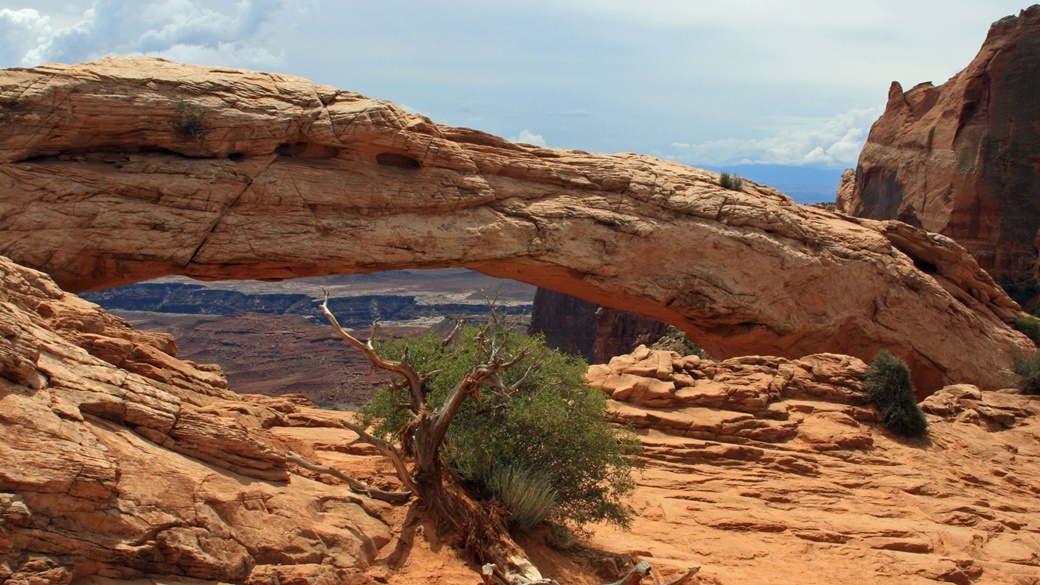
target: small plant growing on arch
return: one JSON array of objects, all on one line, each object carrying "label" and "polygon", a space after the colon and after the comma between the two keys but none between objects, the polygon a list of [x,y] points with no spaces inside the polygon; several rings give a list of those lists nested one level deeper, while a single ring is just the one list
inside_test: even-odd
[{"label": "small plant growing on arch", "polygon": [[175,109],[176,117],[173,123],[173,127],[177,134],[185,138],[191,139],[197,142],[201,142],[205,134],[205,125],[204,120],[205,114],[205,110],[201,105],[184,100],[180,100],[175,105]]},{"label": "small plant growing on arch", "polygon": [[720,174],[718,185],[726,189],[736,191],[743,191],[743,179],[738,175],[724,172]]}]

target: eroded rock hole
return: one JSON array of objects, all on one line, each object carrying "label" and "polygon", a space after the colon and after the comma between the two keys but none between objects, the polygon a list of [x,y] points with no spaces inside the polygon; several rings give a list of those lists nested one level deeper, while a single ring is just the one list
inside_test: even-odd
[{"label": "eroded rock hole", "polygon": [[376,159],[378,164],[385,166],[389,166],[399,168],[412,169],[421,168],[421,163],[417,159],[404,154],[388,152],[377,154]]}]

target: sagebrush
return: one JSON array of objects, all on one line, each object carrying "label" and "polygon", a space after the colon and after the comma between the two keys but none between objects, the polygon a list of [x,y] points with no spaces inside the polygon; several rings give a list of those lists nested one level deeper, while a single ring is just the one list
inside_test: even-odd
[{"label": "sagebrush", "polygon": [[738,175],[725,172],[720,174],[719,181],[719,186],[729,190],[738,191],[743,191],[743,179]]},{"label": "sagebrush", "polygon": [[1036,395],[1040,395],[1040,351],[1025,352],[1017,350],[1012,352],[1012,370],[1019,376],[1017,387],[1025,394]]},{"label": "sagebrush", "polygon": [[1013,323],[1014,328],[1028,337],[1037,345],[1040,346],[1040,320],[1032,316],[1020,316],[1015,319]]},{"label": "sagebrush", "polygon": [[885,350],[881,350],[875,356],[867,370],[864,382],[867,398],[876,405],[882,417],[883,423],[886,427],[897,434],[908,437],[918,437],[926,432],[927,422],[915,399],[909,368],[904,361]]},{"label": "sagebrush", "polygon": [[175,110],[176,116],[173,122],[174,130],[182,137],[191,139],[198,142],[204,138],[205,132],[205,109],[199,105],[182,99],[175,104]]}]

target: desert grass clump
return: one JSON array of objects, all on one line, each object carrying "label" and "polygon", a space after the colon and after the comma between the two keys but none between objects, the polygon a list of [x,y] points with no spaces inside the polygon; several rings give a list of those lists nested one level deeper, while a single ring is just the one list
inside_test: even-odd
[{"label": "desert grass clump", "polygon": [[204,122],[205,110],[201,105],[182,100],[175,103],[175,109],[176,117],[173,123],[174,129],[179,136],[201,142],[205,134],[205,126]]},{"label": "desert grass clump", "polygon": [[1036,395],[1040,395],[1040,351],[1026,352],[1016,350],[1012,352],[1012,370],[1020,377],[1017,386],[1021,390],[1023,394]]},{"label": "desert grass clump", "polygon": [[1014,320],[1013,325],[1015,329],[1029,337],[1034,343],[1040,346],[1040,320],[1032,316],[1020,316]]},{"label": "desert grass clump", "polygon": [[743,179],[738,175],[725,172],[720,174],[719,181],[719,186],[729,190],[738,191],[743,191]]},{"label": "desert grass clump", "polygon": [[527,468],[509,466],[497,468],[491,472],[486,482],[487,487],[495,498],[505,506],[509,513],[509,520],[522,530],[529,530],[542,523],[549,515],[556,503],[556,492],[550,477]]},{"label": "desert grass clump", "polygon": [[909,369],[904,361],[885,350],[881,350],[875,356],[867,370],[865,378],[865,386],[868,399],[875,404],[881,415],[884,426],[898,435],[908,437],[917,437],[925,434],[927,422],[915,399]]}]

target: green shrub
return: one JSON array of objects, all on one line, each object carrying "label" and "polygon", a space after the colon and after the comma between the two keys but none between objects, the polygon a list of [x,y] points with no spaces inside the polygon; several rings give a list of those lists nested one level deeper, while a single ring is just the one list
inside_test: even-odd
[{"label": "green shrub", "polygon": [[1035,344],[1040,345],[1040,320],[1032,316],[1020,316],[1014,320],[1013,324],[1015,329],[1029,337]]},{"label": "green shrub", "polygon": [[915,399],[909,369],[903,360],[882,349],[876,355],[866,372],[865,386],[868,399],[876,405],[882,417],[883,423],[888,429],[902,436],[916,437],[925,433],[927,422]]},{"label": "green shrub", "polygon": [[1018,387],[1024,394],[1036,395],[1040,395],[1040,351],[1024,352],[1016,350],[1012,352],[1012,370],[1019,376]]},{"label": "green shrub", "polygon": [[743,179],[738,175],[725,172],[720,174],[719,181],[719,186],[729,190],[739,191],[743,191]]},{"label": "green shrub", "polygon": [[174,130],[182,137],[191,139],[197,141],[201,141],[205,134],[205,127],[204,120],[205,110],[201,105],[182,100],[175,104],[176,117],[173,123]]},{"label": "green shrub", "polygon": [[[631,474],[640,445],[632,434],[614,429],[607,420],[605,393],[585,386],[586,363],[582,359],[547,348],[542,337],[495,329],[492,334],[505,355],[514,355],[527,346],[526,357],[498,374],[505,387],[521,382],[515,393],[508,397],[488,383],[482,388],[480,400],[466,400],[453,419],[440,452],[447,466],[473,486],[479,496],[496,497],[509,508],[510,504],[499,483],[503,474],[517,474],[517,470],[537,470],[537,477],[518,480],[536,483],[546,479],[556,495],[545,519],[578,528],[590,522],[607,521],[626,526],[631,512],[622,499],[635,488]],[[395,360],[405,356],[420,374],[428,375],[426,402],[432,410],[443,404],[451,389],[478,361],[478,338],[482,328],[467,325],[445,347],[436,334],[377,342],[376,349],[382,355]],[[385,438],[395,438],[408,421],[403,390],[382,387],[361,410],[363,424],[371,425],[374,433]],[[531,517],[510,507],[513,516]]]}]

